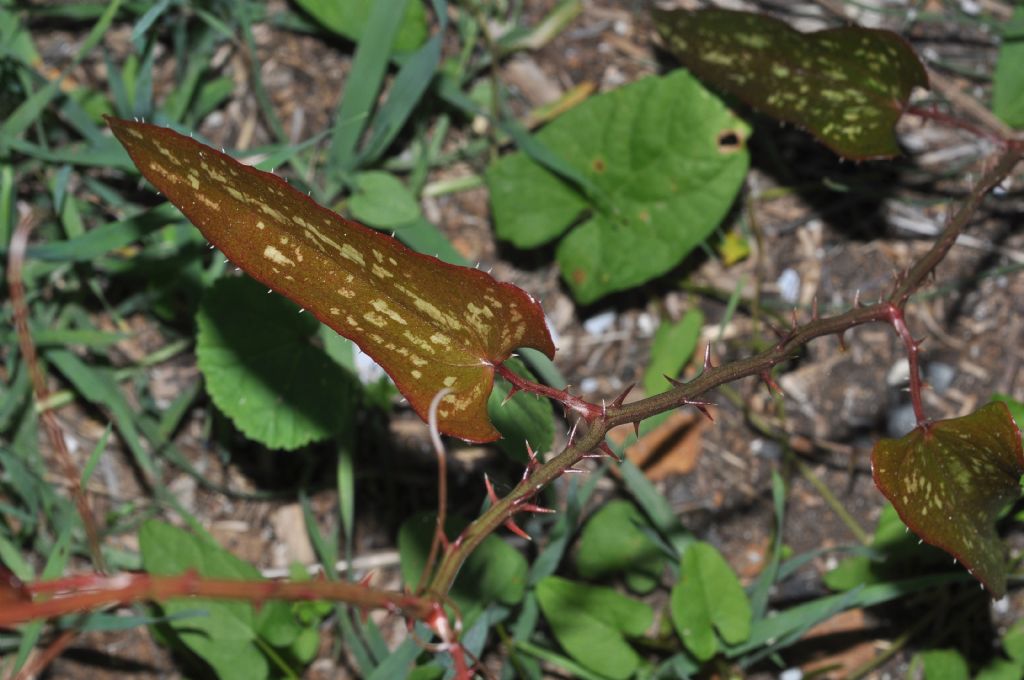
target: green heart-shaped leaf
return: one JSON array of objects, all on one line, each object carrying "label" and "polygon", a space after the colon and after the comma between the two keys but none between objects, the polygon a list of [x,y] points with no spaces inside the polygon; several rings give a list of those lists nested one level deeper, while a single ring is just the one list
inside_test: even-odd
[{"label": "green heart-shaped leaf", "polygon": [[900,117],[913,87],[928,87],[926,70],[908,44],[897,34],[887,31],[848,26],[803,34],[771,16],[719,9],[709,9],[695,12],[654,10],[655,23],[669,50],[694,74],[773,117],[804,127],[840,155],[854,159],[887,158],[901,153],[892,128]]},{"label": "green heart-shaped leaf", "polygon": [[993,112],[1011,126],[1019,129],[1024,128],[1024,69],[1020,68],[1024,60],[1024,5],[1018,4],[1011,19],[1002,26],[1002,37],[993,78],[993,97],[992,106]]},{"label": "green heart-shaped leaf", "polygon": [[964,417],[939,421],[918,427],[901,439],[882,439],[875,445],[872,455],[873,474],[876,485],[891,502],[906,525],[925,541],[952,554],[998,599],[1006,592],[1007,570],[1004,549],[996,531],[995,523],[1001,511],[1020,495],[1020,478],[1024,471],[1024,455],[1020,433],[1005,404],[996,402]]},{"label": "green heart-shaped leaf", "polygon": [[746,175],[749,158],[745,143],[751,129],[687,72],[679,70],[665,77],[648,77],[586,101],[562,115],[538,133],[536,138],[595,187],[595,195],[584,195],[521,152],[503,156],[488,167],[487,178],[497,236],[522,248],[536,247],[570,231],[557,247],[557,258],[563,277],[578,301],[588,304],[609,293],[637,286],[672,269],[712,233],[729,210]]},{"label": "green heart-shaped leaf", "polygon": [[166,128],[111,118],[106,120],[141,172],[200,229],[205,237],[248,274],[302,306],[340,334],[352,340],[384,368],[418,414],[425,419],[432,397],[445,387],[451,390],[438,409],[440,431],[472,441],[492,441],[499,436],[487,416],[487,399],[493,384],[494,366],[504,361],[517,346],[533,347],[553,357],[554,348],[539,304],[525,292],[475,269],[455,266],[410,250],[392,238],[337,215],[288,185],[282,178],[242,164],[216,150]]},{"label": "green heart-shaped leaf", "polygon": [[[169,619],[167,624],[192,651],[210,664],[218,677],[228,680],[250,680],[269,677],[269,665],[264,652],[275,640],[288,645],[299,630],[289,603],[278,601],[262,603],[258,613],[250,603],[185,597],[166,600],[160,606]],[[146,571],[156,575],[173,576],[193,570],[203,577],[212,578],[258,580],[259,570],[215,544],[165,523],[149,519],[139,530],[138,537],[143,566]],[[288,634],[284,636],[282,628],[288,628]]]},{"label": "green heart-shaped leaf", "polygon": [[[295,0],[297,4],[327,29],[357,42],[362,39],[365,26],[372,9],[372,0],[346,0],[339,2],[332,0]],[[427,35],[426,11],[421,1],[416,0],[406,3],[404,12],[393,46],[396,52],[408,52],[413,50],[423,42]]]},{"label": "green heart-shaped leaf", "polygon": [[702,662],[710,659],[720,647],[714,631],[716,630],[725,642],[734,645],[744,641],[750,636],[752,617],[751,605],[734,571],[714,546],[698,540],[687,547],[680,566],[680,579],[671,591],[671,613],[673,624],[687,649]]},{"label": "green heart-shaped leaf", "polygon": [[647,604],[628,598],[609,588],[591,586],[550,575],[537,583],[535,592],[541,609],[559,643],[575,659],[589,669],[605,677],[624,680],[632,676],[640,663],[640,658],[625,638],[642,636],[653,622],[653,612]]},{"label": "green heart-shaped leaf", "polygon": [[652,589],[663,569],[665,561],[658,547],[643,529],[650,524],[634,504],[625,500],[614,500],[607,503],[588,520],[581,533],[575,563],[580,576],[587,579],[601,579],[620,572],[634,573],[634,580],[647,581]]},{"label": "green heart-shaped leaf", "polygon": [[216,405],[249,438],[274,449],[294,449],[313,441],[322,440],[351,427],[358,386],[354,378],[312,341],[321,325],[309,315],[299,315],[294,305],[279,296],[267,296],[263,287],[246,277],[219,279],[204,295],[198,312],[196,349],[198,366],[204,377],[207,390]]}]

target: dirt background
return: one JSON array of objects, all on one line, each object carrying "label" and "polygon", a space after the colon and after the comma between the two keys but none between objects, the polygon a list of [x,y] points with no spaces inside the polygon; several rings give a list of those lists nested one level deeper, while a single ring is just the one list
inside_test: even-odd
[{"label": "dirt background", "polygon": [[[727,229],[738,224],[749,201],[764,245],[730,268],[700,255],[643,287],[580,309],[568,296],[548,251],[520,252],[494,241],[485,188],[423,200],[426,215],[449,235],[460,253],[541,299],[558,339],[557,365],[583,395],[600,401],[641,380],[656,325],[698,305],[707,316],[702,338],[717,363],[751,353],[755,329],[745,305],[723,325],[726,298],[742,283],[746,301],[760,289],[766,308],[787,317],[794,302],[805,319],[815,296],[823,311],[845,308],[856,294],[869,301],[885,293],[896,274],[929,247],[929,239],[993,148],[967,133],[904,119],[900,139],[913,156],[890,163],[843,164],[803,134],[754,116],[751,173]],[[769,474],[779,468],[793,477],[784,538],[795,553],[857,542],[848,528],[786,460],[783,444],[752,428],[738,403],[768,421],[867,532],[872,530],[883,501],[870,479],[869,454],[877,437],[907,432],[909,407],[901,372],[904,357],[891,329],[877,325],[847,333],[845,352],[834,337],[815,342],[780,375],[786,418],[781,420],[764,385],[751,379],[731,386],[731,397],[717,393],[714,426],[683,413],[644,445],[653,455],[646,468],[689,529],[718,546],[745,580],[754,578],[764,563],[772,528]],[[932,417],[964,416],[999,391],[1024,400],[1020,375],[1024,300],[1024,237],[1018,228],[1023,201],[1018,191],[980,211],[968,235],[938,270],[937,285],[910,306],[908,321],[915,336],[925,336],[926,407]],[[235,554],[272,573],[292,561],[315,562],[292,491],[308,471],[333,480],[332,462],[316,447],[293,454],[267,453],[240,439],[226,458],[211,445],[209,403],[200,397],[174,442],[210,483],[234,493],[224,494],[181,472],[168,475],[172,492]],[[584,1],[581,14],[549,44],[503,62],[500,73],[520,114],[551,101],[586,81],[601,92],[675,66],[655,42],[646,2]],[[397,445],[359,454],[357,567],[375,569],[380,586],[398,586],[395,531],[405,515],[434,505],[434,471],[425,425],[400,407],[389,426]],[[328,126],[345,86],[351,46],[324,34],[303,35],[260,24],[254,26],[262,79],[289,134],[300,141]],[[853,611],[836,618],[819,638],[783,655],[806,670],[838,663],[825,676],[836,677],[882,652],[921,610],[908,606],[876,611]],[[180,673],[165,650],[139,632],[82,635],[47,673],[52,678],[167,678]],[[923,9],[950,13],[950,21],[906,24],[904,12],[884,16],[845,5],[850,17],[903,32],[931,60],[988,75],[994,67],[994,34],[955,21],[956,3],[927,2]],[[229,45],[214,60],[236,83],[235,96],[203,122],[201,133],[228,148],[243,150],[271,141],[248,85],[245,58]],[[455,507],[471,513],[483,496],[482,471],[510,485],[519,473],[488,447],[451,448]],[[96,476],[94,491],[110,505],[144,492],[115,442]],[[201,380],[188,353],[150,371],[149,391],[167,402]],[[836,559],[826,554],[781,585],[772,602],[779,608],[827,592],[820,578]],[[807,31],[836,22],[826,3],[720,3],[771,11]],[[87,455],[106,426],[102,415],[71,405],[58,414],[79,455]],[[73,29],[32,25],[48,66],[60,69],[83,36]],[[114,362],[135,360],[165,343],[158,327],[142,315],[132,320],[137,335],[111,350]],[[1024,603],[1019,590],[993,607],[977,636],[982,646],[1014,619]],[[313,497],[323,531],[338,535],[336,496],[328,480]],[[797,192],[772,200],[758,199],[777,186],[819,186],[822,177],[854,188],[848,192]],[[351,671],[331,658],[329,639],[309,678],[352,678]],[[483,172],[485,158],[468,158],[432,173],[432,182]],[[130,26],[116,24],[103,40],[117,62],[130,53]],[[987,101],[987,83],[944,72],[959,92]],[[73,77],[105,88],[105,65],[98,59],[84,64]],[[173,61],[157,57],[157,99],[174,87]],[[525,1],[525,24],[537,22],[555,5],[551,0]],[[901,651],[873,676],[902,677],[910,655]],[[1007,18],[1009,2],[978,3],[990,17]],[[472,134],[472,121],[464,121],[448,142],[455,149]],[[275,492],[272,500],[248,500],[238,494]],[[600,485],[603,498],[617,489],[611,477]],[[123,536],[119,545],[134,550],[132,536]],[[1024,544],[1017,535],[1012,542],[1017,555]],[[750,677],[774,677],[766,669]]]}]

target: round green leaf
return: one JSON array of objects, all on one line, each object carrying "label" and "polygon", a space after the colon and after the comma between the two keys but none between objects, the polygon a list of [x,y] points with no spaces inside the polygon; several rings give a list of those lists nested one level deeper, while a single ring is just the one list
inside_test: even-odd
[{"label": "round green leaf", "polygon": [[[326,28],[351,40],[358,42],[361,38],[370,13],[373,0],[296,0],[298,5]],[[410,0],[406,3],[403,17],[394,41],[394,49],[399,52],[412,51],[424,41],[427,35],[426,12],[421,0]]]},{"label": "round green leaf", "polygon": [[615,500],[606,504],[589,519],[581,534],[575,560],[577,570],[582,577],[589,579],[599,579],[623,572],[639,573],[649,577],[657,577],[662,571],[664,560],[657,545],[640,528],[649,525],[646,519],[633,503],[625,500]]},{"label": "round green leaf", "polygon": [[420,208],[415,198],[404,184],[392,174],[380,171],[371,171],[357,174],[355,180],[356,191],[348,202],[348,207],[356,219],[369,225],[381,229],[393,229],[412,222],[420,217]]},{"label": "round green leaf", "polygon": [[[269,665],[259,646],[259,627],[251,603],[177,598],[160,603],[163,612],[170,617],[168,624],[184,644],[213,667],[218,678],[229,680],[249,680],[269,677]],[[259,574],[255,567],[235,557],[220,547],[180,529],[156,520],[151,520],[142,525],[138,535],[143,567],[149,573],[164,576],[174,576],[193,569],[202,576],[210,578],[257,579]],[[186,616],[187,612],[201,612],[206,615]]]},{"label": "round green leaf", "polygon": [[710,543],[694,542],[687,547],[682,559],[679,582],[673,587],[671,594],[671,613],[674,626],[687,648],[694,656],[703,661],[711,658],[718,649],[715,629],[726,643],[734,645],[746,640],[750,635],[752,615],[750,603],[736,575],[721,554]]},{"label": "round green leaf", "polygon": [[277,295],[267,295],[266,290],[247,278],[219,279],[204,295],[197,317],[197,348],[198,366],[205,379],[207,390],[216,405],[249,438],[275,449],[294,449],[313,441],[323,440],[350,426],[356,386],[354,379],[321,349],[312,343],[319,325],[311,315],[300,314],[294,304]]},{"label": "round green leaf", "polygon": [[873,474],[876,485],[896,509],[904,523],[923,540],[948,552],[961,561],[995,598],[1003,597],[1006,590],[1007,569],[1004,548],[994,525],[1001,511],[1020,495],[1020,479],[1024,471],[1024,455],[1020,433],[1005,403],[996,401],[965,417],[934,422],[917,428],[901,439],[882,439],[875,446],[872,455]]},{"label": "round green leaf", "polygon": [[625,680],[633,675],[640,663],[640,658],[626,640],[626,636],[637,637],[645,633],[653,621],[653,612],[649,606],[624,596],[609,588],[590,586],[550,575],[536,584],[536,596],[541,609],[560,645],[582,665],[608,678]]},{"label": "round green leaf", "polygon": [[[536,139],[584,177],[598,195],[586,196],[521,153],[502,157],[486,173],[497,235],[521,247],[534,247],[571,230],[558,246],[556,256],[567,284],[580,302],[588,303],[614,291],[634,287],[670,270],[712,233],[731,206],[749,165],[745,144],[750,128],[683,70],[664,77],[649,77],[593,98],[568,111],[539,132]],[[583,223],[572,226],[584,214]]]},{"label": "round green leaf", "polygon": [[1019,129],[1024,128],[1024,69],[1020,68],[1024,60],[1024,5],[1018,5],[1011,19],[1002,27],[1002,37],[993,78],[993,112],[1010,125]]}]

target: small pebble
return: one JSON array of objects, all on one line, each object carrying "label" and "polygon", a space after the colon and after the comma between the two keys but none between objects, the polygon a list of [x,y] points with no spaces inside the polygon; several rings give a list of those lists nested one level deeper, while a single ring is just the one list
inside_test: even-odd
[{"label": "small pebble", "polygon": [[782,448],[780,444],[772,440],[768,440],[761,438],[757,438],[752,441],[750,445],[751,452],[755,455],[762,457],[769,460],[776,460],[780,459],[782,452]]},{"label": "small pebble", "polygon": [[962,12],[970,16],[978,16],[981,12],[982,9],[979,3],[972,0],[960,0],[959,4]]},{"label": "small pebble", "polygon": [[886,384],[890,387],[897,388],[907,385],[909,381],[909,365],[906,358],[900,358],[891,366],[886,375]]},{"label": "small pebble", "polygon": [[951,386],[956,375],[956,371],[954,367],[948,364],[941,362],[932,362],[927,365],[926,372],[926,380],[935,392],[942,394]]},{"label": "small pebble", "polygon": [[799,668],[793,667],[795,668],[789,668],[779,674],[779,680],[802,680],[803,676],[803,671]]},{"label": "small pebble", "polygon": [[616,321],[617,315],[614,310],[608,310],[591,317],[582,323],[583,327],[586,333],[593,336],[598,336],[602,335],[611,329]]},{"label": "small pebble", "polygon": [[552,341],[556,348],[560,345],[560,337],[558,333],[555,325],[551,317],[545,314],[544,318],[547,329],[551,337]]},{"label": "small pebble", "polygon": [[886,428],[888,436],[892,438],[899,438],[905,435],[916,427],[917,423],[913,408],[910,403],[903,403],[892,407],[889,409]]},{"label": "small pebble", "polygon": [[781,299],[789,304],[796,304],[799,298],[801,280],[799,275],[793,268],[787,268],[781,273],[776,282]]},{"label": "small pebble", "polygon": [[362,351],[356,353],[355,359],[355,363],[357,375],[361,383],[367,385],[375,383],[381,378],[386,376],[385,372],[371,357]]},{"label": "small pebble", "polygon": [[636,319],[636,325],[638,330],[645,336],[649,336],[653,335],[657,326],[657,323],[651,313],[643,312]]}]

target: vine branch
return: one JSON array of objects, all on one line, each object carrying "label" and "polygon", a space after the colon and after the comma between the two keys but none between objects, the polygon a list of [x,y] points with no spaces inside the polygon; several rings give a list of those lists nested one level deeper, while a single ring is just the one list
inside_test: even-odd
[{"label": "vine branch", "polygon": [[[654,415],[695,403],[700,397],[716,387],[747,377],[768,374],[773,367],[791,358],[810,341],[826,335],[839,335],[854,327],[873,322],[890,322],[902,336],[904,308],[912,293],[921,286],[948,253],[958,237],[966,228],[985,195],[1009,175],[1024,154],[1024,142],[1011,139],[993,165],[972,188],[971,192],[950,219],[933,245],[910,269],[897,277],[889,297],[872,305],[855,307],[844,313],[796,325],[774,346],[753,356],[716,367],[708,365],[699,376],[666,392],[625,405],[597,406],[561,391],[522,379],[499,366],[498,373],[511,381],[516,388],[554,398],[578,414],[587,425],[586,431],[550,460],[529,473],[509,494],[495,503],[464,530],[443,557],[426,591],[427,596],[440,597],[450,590],[461,566],[480,542],[522,508],[527,501],[589,454],[605,445],[605,436],[613,427],[638,422]],[[911,359],[911,390],[919,423],[926,422],[920,396],[921,384],[915,361]]]}]

